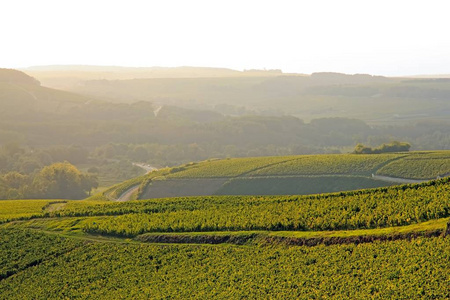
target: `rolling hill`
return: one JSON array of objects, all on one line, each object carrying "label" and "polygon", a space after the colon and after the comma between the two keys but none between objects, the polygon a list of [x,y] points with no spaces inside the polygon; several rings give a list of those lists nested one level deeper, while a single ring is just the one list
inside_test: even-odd
[{"label": "rolling hill", "polygon": [[447,178],[426,183],[312,196],[229,196],[191,197],[143,200],[120,203],[108,201],[91,201],[5,200],[0,202],[0,229],[2,240],[0,247],[0,297],[8,299],[78,297],[112,298],[125,296],[133,298],[202,298],[242,297],[282,299],[296,297],[376,298],[384,299],[399,298],[427,299],[448,297],[449,237],[444,237],[450,210],[449,182]]},{"label": "rolling hill", "polygon": [[[292,115],[306,121],[319,118],[343,117],[360,119],[372,125],[393,124],[401,124],[426,120],[447,120],[450,110],[448,99],[450,94],[450,80],[446,78],[391,78],[364,74],[314,73],[310,75],[288,74],[273,72],[240,72],[228,70],[228,72],[210,74],[206,72],[203,76],[192,76],[198,73],[193,69],[186,68],[185,76],[157,76],[150,74],[128,78],[113,78],[109,76],[98,78],[87,78],[64,88],[67,90],[116,102],[149,101],[158,105],[173,105],[192,109],[213,110],[226,115],[260,114],[265,115]],[[43,74],[32,73],[40,80],[44,80]],[[65,71],[70,74],[70,68]]]},{"label": "rolling hill", "polygon": [[[414,152],[375,154],[346,154],[312,155],[219,159],[187,164],[181,166],[159,170],[146,176],[129,181],[119,185],[120,191],[124,191],[131,187],[140,184],[140,193],[137,197],[141,199],[183,196],[218,195],[272,195],[315,194],[388,186],[397,183],[416,183],[447,176],[450,172],[450,151],[429,151],[427,152]],[[113,198],[119,197],[120,193],[115,192],[117,188],[113,187],[106,191],[105,195],[113,194]]]}]

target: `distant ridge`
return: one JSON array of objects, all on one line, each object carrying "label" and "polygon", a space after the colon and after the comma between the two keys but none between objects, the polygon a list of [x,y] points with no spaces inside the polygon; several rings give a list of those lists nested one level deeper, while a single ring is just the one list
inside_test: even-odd
[{"label": "distant ridge", "polygon": [[104,76],[104,79],[123,79],[146,78],[188,78],[211,77],[222,77],[245,76],[249,76],[257,74],[263,74],[266,76],[278,76],[283,74],[281,70],[256,70],[256,69],[240,71],[227,68],[211,67],[180,66],[178,67],[162,67],[158,66],[148,67],[135,67],[113,66],[79,65],[49,65],[45,66],[32,66],[21,70],[28,73],[35,73],[42,75],[48,75],[59,76],[69,72],[71,76],[75,76],[88,73],[94,73],[98,76]]},{"label": "distant ridge", "polygon": [[13,69],[10,69],[0,68],[0,82],[13,83],[18,84],[39,85],[40,85],[40,82],[34,78],[28,75],[23,72]]},{"label": "distant ridge", "polygon": [[138,71],[136,72],[176,71],[180,70],[185,71],[214,71],[229,72],[234,73],[239,71],[226,68],[202,67],[183,66],[177,67],[163,67],[159,66],[145,67],[137,67],[115,66],[86,65],[46,65],[42,66],[33,66],[22,69],[29,71],[75,71],[98,72],[123,72]]}]

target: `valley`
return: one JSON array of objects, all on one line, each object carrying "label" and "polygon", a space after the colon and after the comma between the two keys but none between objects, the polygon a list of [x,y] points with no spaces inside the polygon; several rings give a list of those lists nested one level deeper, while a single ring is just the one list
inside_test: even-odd
[{"label": "valley", "polygon": [[[448,288],[450,195],[450,157],[446,116],[447,81],[442,81],[335,74],[290,75],[282,76],[276,72],[242,73],[225,70],[200,70],[215,78],[189,77],[130,79],[131,70],[103,81],[85,81],[94,74],[80,73],[77,78],[46,78],[44,82],[64,87],[67,91],[46,88],[27,74],[2,69],[0,73],[0,101],[2,105],[0,163],[0,265],[0,299],[90,298],[309,298],[445,299],[450,297]],[[385,113],[385,106],[393,100],[402,114],[393,118]],[[378,109],[367,117],[361,108],[376,101]],[[337,101],[346,112],[322,109]],[[280,110],[269,109],[274,98],[281,97]],[[425,105],[417,95],[433,98]],[[141,70],[146,76],[155,70]]]}]

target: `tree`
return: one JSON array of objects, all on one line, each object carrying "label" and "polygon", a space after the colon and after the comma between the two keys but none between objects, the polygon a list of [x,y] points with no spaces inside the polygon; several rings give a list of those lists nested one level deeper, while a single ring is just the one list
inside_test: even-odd
[{"label": "tree", "polygon": [[372,154],[373,152],[372,148],[366,146],[360,143],[356,145],[354,150],[353,153],[358,154]]},{"label": "tree", "polygon": [[45,167],[35,176],[33,183],[33,189],[35,196],[43,198],[61,198],[68,199],[66,198],[78,199],[86,197],[90,193],[91,189],[98,186],[98,182],[96,176],[92,175],[84,175],[74,166],[67,162],[62,163],[56,163]]},{"label": "tree", "polygon": [[10,188],[18,189],[18,188],[22,186],[26,183],[27,177],[26,175],[23,175],[17,172],[13,171],[8,173],[3,176],[4,183]]}]

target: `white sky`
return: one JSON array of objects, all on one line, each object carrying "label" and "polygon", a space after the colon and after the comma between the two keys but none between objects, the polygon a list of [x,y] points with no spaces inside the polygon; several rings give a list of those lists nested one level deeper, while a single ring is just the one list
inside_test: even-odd
[{"label": "white sky", "polygon": [[356,0],[264,1],[236,0],[186,0],[178,1],[170,0],[148,1],[128,0],[0,0],[0,67],[16,68],[40,65],[69,64],[139,66],[204,66],[233,68],[239,70],[255,68],[281,69],[285,72],[309,73],[323,71],[388,75],[439,74],[450,74],[450,54],[449,13],[450,1]]}]

